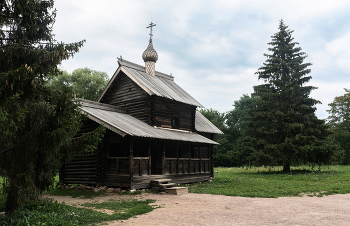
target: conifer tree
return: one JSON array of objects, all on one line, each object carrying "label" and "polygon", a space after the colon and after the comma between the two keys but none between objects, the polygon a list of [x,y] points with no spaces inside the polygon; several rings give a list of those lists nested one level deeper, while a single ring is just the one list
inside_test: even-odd
[{"label": "conifer tree", "polygon": [[53,184],[53,179],[62,163],[68,158],[84,152],[94,150],[103,132],[101,128],[81,136],[76,135],[82,124],[83,117],[78,113],[78,103],[73,100],[73,95],[68,88],[62,92],[55,91],[45,86],[49,75],[53,76],[59,73],[57,66],[63,60],[67,59],[79,50],[84,41],[68,44],[60,43],[53,39],[52,28],[55,18],[56,12],[53,8],[54,0],[7,0],[0,2],[0,132],[0,176],[5,179],[3,190],[6,196],[6,213],[13,214],[22,206],[32,201],[38,200],[42,192]]},{"label": "conifer tree", "polygon": [[282,20],[279,22],[279,31],[273,35],[270,43],[269,54],[264,54],[267,58],[263,66],[259,68],[257,72],[259,80],[263,80],[265,84],[255,86],[252,96],[260,98],[256,105],[247,111],[249,116],[245,120],[244,135],[239,139],[241,150],[245,153],[250,153],[249,159],[257,165],[268,165],[266,166],[283,165],[283,171],[290,171],[290,166],[305,163],[310,163],[319,165],[330,163],[331,157],[333,153],[333,146],[329,144],[327,138],[330,132],[324,121],[317,118],[315,114],[316,109],[315,105],[320,102],[310,97],[310,92],[317,88],[312,86],[305,86],[305,83],[309,82],[311,78],[309,74],[311,70],[308,67],[312,64],[304,62],[306,55],[294,40],[292,36],[293,31],[289,30]]}]

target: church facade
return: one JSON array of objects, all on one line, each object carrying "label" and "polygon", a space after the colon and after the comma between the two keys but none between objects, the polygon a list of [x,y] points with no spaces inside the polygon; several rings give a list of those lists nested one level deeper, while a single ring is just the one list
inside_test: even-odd
[{"label": "church facade", "polygon": [[151,31],[149,45],[142,55],[145,65],[143,66],[118,58],[119,66],[103,92],[97,101],[80,100],[82,113],[87,115],[88,119],[82,128],[82,132],[89,131],[103,124],[107,129],[104,137],[96,152],[88,156],[74,158],[63,166],[60,172],[61,183],[72,184],[105,185],[111,187],[124,187],[132,189],[149,188],[151,180],[160,179],[170,179],[176,183],[189,183],[208,180],[213,176],[213,145],[217,144],[213,139],[215,134],[223,133],[217,128],[196,109],[203,106],[184,90],[175,83],[173,76],[156,71],[155,66],[159,56],[153,47]]}]

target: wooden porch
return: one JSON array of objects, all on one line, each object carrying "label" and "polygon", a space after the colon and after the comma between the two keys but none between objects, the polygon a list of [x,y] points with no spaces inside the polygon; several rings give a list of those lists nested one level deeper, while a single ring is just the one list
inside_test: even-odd
[{"label": "wooden porch", "polygon": [[106,175],[104,183],[108,186],[115,187],[127,187],[134,189],[149,188],[151,180],[166,178],[173,180],[171,181],[178,184],[183,183],[190,183],[208,180],[210,179],[210,159],[206,158],[207,159],[198,158],[194,159],[184,158],[169,158],[163,157],[162,162],[162,174],[152,174],[151,167],[151,157],[113,157],[108,159]]},{"label": "wooden porch", "polygon": [[172,179],[172,183],[190,183],[209,180],[213,176],[212,159],[212,145],[176,141],[149,139],[142,138],[136,139],[131,137],[126,138],[117,137],[113,135],[106,138],[109,142],[105,145],[101,147],[93,154],[88,156],[75,158],[63,166],[60,172],[60,177],[61,183],[68,184],[76,184],[105,185],[111,187],[124,187],[132,189],[149,188],[151,180],[160,179]]}]

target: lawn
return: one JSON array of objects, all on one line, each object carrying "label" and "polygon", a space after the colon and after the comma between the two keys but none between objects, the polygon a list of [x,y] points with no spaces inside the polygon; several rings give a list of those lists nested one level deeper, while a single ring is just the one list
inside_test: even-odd
[{"label": "lawn", "polygon": [[[118,220],[124,220],[134,216],[147,213],[158,207],[150,204],[156,201],[154,200],[137,200],[123,195],[123,199],[110,201],[99,203],[96,202],[83,204],[81,207],[77,206],[70,206],[63,203],[59,203],[48,200],[45,200],[37,204],[30,205],[25,207],[21,210],[16,218],[6,218],[6,216],[0,214],[0,226],[9,225],[29,225],[33,226],[52,225],[95,225],[102,222]],[[97,196],[104,196],[108,194],[104,193],[95,193],[92,191],[84,191],[68,190],[52,189],[54,190],[44,193],[48,194],[68,196],[84,198],[85,199],[91,199]],[[5,208],[5,198],[0,191],[0,212],[3,212]],[[104,209],[111,210],[113,214],[102,213],[104,212],[95,211],[94,209]],[[82,208],[84,207],[95,208],[93,209]],[[133,193],[127,192],[125,193],[136,195]],[[134,192],[139,194],[142,192]]]},{"label": "lawn", "polygon": [[[211,181],[186,185],[191,193],[195,193],[214,194],[232,196],[276,198],[286,196],[300,196],[304,195],[315,196],[350,193],[350,166],[332,166],[325,167],[320,171],[307,167],[303,167],[293,168],[290,173],[282,173],[279,167],[270,169],[264,168],[215,168],[215,178]],[[119,201],[86,204],[85,207],[92,207],[96,209],[107,209],[115,211],[112,215],[95,211],[91,209],[70,206],[54,202],[44,202],[24,208],[16,220],[0,219],[0,225],[80,225],[95,224],[99,222],[126,219],[135,215],[147,213],[155,208],[149,205],[155,200],[138,201],[130,198],[127,195],[125,200]],[[85,191],[63,190],[55,189],[47,193],[54,195],[66,195],[83,198],[92,198],[95,196],[104,194]],[[0,192],[0,212],[4,211],[4,197]]]},{"label": "lawn", "polygon": [[301,196],[303,195],[318,196],[334,194],[341,194],[350,193],[350,166],[329,166],[321,169],[321,171],[315,170],[309,167],[303,167],[293,168],[290,173],[285,173],[281,172],[281,168],[274,168],[270,169],[264,168],[253,168],[249,169],[241,168],[215,168],[215,177],[212,181],[193,184],[188,185],[189,192],[196,193],[214,194],[232,196],[255,197],[260,197],[273,198],[287,196]]},{"label": "lawn", "polygon": [[134,216],[147,213],[153,210],[155,208],[149,205],[156,200],[146,200],[142,201],[136,200],[121,200],[119,201],[109,201],[102,203],[93,203],[87,206],[96,208],[97,209],[108,209],[114,212],[110,214],[95,211],[92,209],[80,208],[55,202],[44,201],[38,204],[28,206],[22,209],[16,218],[7,218],[4,216],[0,216],[0,226],[7,225],[29,225],[33,226],[52,225],[94,225],[105,221],[124,220]]}]

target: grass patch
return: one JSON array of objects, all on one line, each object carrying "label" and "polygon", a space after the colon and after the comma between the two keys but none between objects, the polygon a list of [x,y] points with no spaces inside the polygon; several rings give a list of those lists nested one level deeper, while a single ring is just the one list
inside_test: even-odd
[{"label": "grass patch", "polygon": [[106,221],[122,220],[127,219],[136,215],[143,214],[152,211],[154,208],[148,205],[150,203],[155,202],[155,200],[138,201],[137,200],[111,201],[103,203],[96,203],[92,205],[92,207],[116,210],[114,214],[109,214],[96,211],[90,209],[74,207],[46,200],[34,205],[28,206],[21,210],[16,218],[7,218],[4,216],[0,216],[0,225],[33,225],[31,226],[42,225],[94,225]]},{"label": "grass patch", "polygon": [[141,195],[142,193],[142,191],[141,190],[137,190],[132,192],[128,191],[120,193],[120,195]]},{"label": "grass patch", "polygon": [[107,196],[108,194],[104,192],[98,193],[98,192],[83,190],[65,189],[60,189],[56,188],[46,192],[44,194],[60,196],[71,196],[72,198],[76,198],[91,199],[95,197],[102,196]]},{"label": "grass patch", "polygon": [[232,196],[255,197],[262,197],[271,198],[291,196],[299,196],[303,194],[311,196],[319,196],[333,194],[343,194],[350,193],[350,188],[349,184],[350,180],[350,166],[331,166],[319,171],[315,171],[311,168],[305,167],[295,168],[289,173],[285,173],[281,172],[281,168],[271,168],[273,169],[259,168],[246,169],[240,168],[215,168],[215,178],[210,182],[205,182],[188,185],[189,189],[189,192],[196,193],[214,194]]},{"label": "grass patch", "polygon": [[88,203],[82,204],[82,206],[87,207],[92,207],[96,209],[106,209],[114,211],[115,214],[119,214],[124,216],[125,217],[129,218],[135,215],[137,215],[144,214],[149,212],[154,208],[147,204],[153,203],[156,201],[154,200],[150,200],[150,199],[142,201],[140,201],[135,199],[131,199],[129,200],[111,200],[106,202],[98,203]]}]

